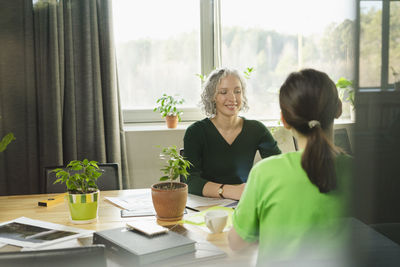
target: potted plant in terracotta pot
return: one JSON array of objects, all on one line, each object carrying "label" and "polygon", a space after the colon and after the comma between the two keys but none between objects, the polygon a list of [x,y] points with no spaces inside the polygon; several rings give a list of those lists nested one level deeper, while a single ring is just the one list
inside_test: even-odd
[{"label": "potted plant in terracotta pot", "polygon": [[174,181],[181,176],[186,179],[188,173],[187,168],[192,165],[189,161],[185,160],[183,156],[177,151],[176,146],[169,147],[163,148],[160,157],[166,160],[166,163],[161,170],[165,175],[160,178],[161,183],[156,183],[151,186],[151,189],[153,205],[157,214],[159,220],[175,221],[180,220],[183,216],[186,204],[188,192],[187,184]]},{"label": "potted plant in terracotta pot", "polygon": [[93,222],[97,220],[98,212],[98,202],[100,194],[96,183],[98,178],[102,175],[102,171],[98,166],[96,161],[91,161],[84,159],[83,161],[75,160],[71,161],[65,168],[58,168],[51,171],[56,173],[58,179],[53,183],[65,183],[68,191],[67,199],[70,212],[70,218],[73,223],[81,224]]},{"label": "potted plant in terracotta pot", "polygon": [[176,128],[177,126],[178,121],[181,121],[181,116],[183,112],[178,110],[176,106],[183,103],[185,99],[177,99],[172,96],[165,94],[163,94],[156,102],[159,106],[155,107],[153,111],[158,111],[161,115],[166,121],[168,129],[169,128]]}]

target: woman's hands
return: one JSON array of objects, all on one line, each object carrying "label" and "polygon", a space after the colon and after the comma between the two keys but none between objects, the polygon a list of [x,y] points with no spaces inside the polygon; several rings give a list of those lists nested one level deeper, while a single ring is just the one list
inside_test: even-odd
[{"label": "woman's hands", "polygon": [[[226,198],[230,199],[239,200],[244,190],[246,183],[241,183],[243,184],[234,185],[230,185],[228,184],[224,185],[223,190],[223,197]],[[218,191],[221,185],[221,184],[216,183],[212,182],[207,182],[203,188],[203,196],[208,197],[220,198]]]}]

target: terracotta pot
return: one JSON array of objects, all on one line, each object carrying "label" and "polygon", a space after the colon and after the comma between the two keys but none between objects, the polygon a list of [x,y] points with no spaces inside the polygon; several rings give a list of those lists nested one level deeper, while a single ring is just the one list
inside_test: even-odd
[{"label": "terracotta pot", "polygon": [[163,182],[161,183],[152,184],[151,188],[153,205],[157,214],[157,218],[160,220],[169,221],[177,221],[182,219],[186,205],[188,193],[188,188],[187,184],[178,182],[173,182],[175,188],[173,189],[165,188],[171,184],[171,182]]},{"label": "terracotta pot", "polygon": [[178,123],[178,117],[176,116],[166,116],[165,118],[167,125],[168,128],[176,128]]}]

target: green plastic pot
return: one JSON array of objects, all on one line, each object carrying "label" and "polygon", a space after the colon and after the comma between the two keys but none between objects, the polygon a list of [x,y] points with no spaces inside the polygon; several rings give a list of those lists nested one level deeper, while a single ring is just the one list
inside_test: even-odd
[{"label": "green plastic pot", "polygon": [[74,194],[68,193],[68,204],[70,212],[70,218],[72,222],[78,224],[82,224],[89,223],[97,221],[98,213],[98,202],[100,194],[99,189],[95,192],[86,194]]}]

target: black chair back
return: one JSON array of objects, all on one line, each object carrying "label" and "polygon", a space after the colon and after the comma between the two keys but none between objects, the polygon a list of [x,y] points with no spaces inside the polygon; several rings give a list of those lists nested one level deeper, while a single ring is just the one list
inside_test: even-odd
[{"label": "black chair back", "polygon": [[[338,147],[342,149],[343,151],[349,155],[353,155],[353,154],[349,138],[346,128],[342,128],[338,129],[335,129],[334,132],[334,144]],[[294,136],[293,138],[294,146],[296,151],[298,151],[298,145],[297,141]]]},{"label": "black chair back", "polygon": [[349,138],[346,128],[341,128],[339,129],[335,129],[334,132],[334,144],[338,147],[340,148],[349,155],[353,155],[353,154]]},{"label": "black chair back", "polygon": [[[97,183],[99,190],[117,190],[122,189],[121,184],[119,180],[119,165],[116,163],[99,163],[98,166],[104,173],[98,178]],[[57,168],[66,168],[63,166],[56,166],[54,167],[45,167],[44,170],[46,180],[46,184],[45,193],[61,193],[66,192],[66,185],[58,183],[54,185],[54,181],[58,178],[56,178],[56,174],[51,171]]]}]

